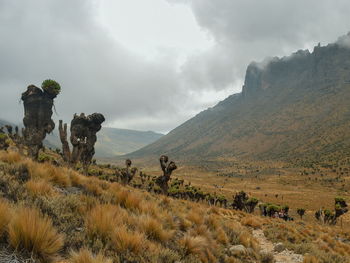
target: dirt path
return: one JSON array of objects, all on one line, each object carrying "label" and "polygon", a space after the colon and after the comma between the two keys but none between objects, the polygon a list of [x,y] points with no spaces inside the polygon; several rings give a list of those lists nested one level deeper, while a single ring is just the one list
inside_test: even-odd
[{"label": "dirt path", "polygon": [[263,232],[263,230],[259,229],[257,230],[253,230],[253,235],[259,243],[261,248],[262,253],[269,253],[273,254],[276,263],[299,263],[303,262],[303,255],[297,254],[294,253],[294,252],[287,249],[283,249],[281,252],[275,251],[275,248],[276,244],[273,244],[271,241],[267,240]]}]

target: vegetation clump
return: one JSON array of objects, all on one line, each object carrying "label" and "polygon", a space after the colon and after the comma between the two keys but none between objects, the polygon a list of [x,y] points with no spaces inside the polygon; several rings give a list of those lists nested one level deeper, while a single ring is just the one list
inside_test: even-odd
[{"label": "vegetation clump", "polygon": [[24,249],[29,252],[36,254],[40,258],[47,261],[61,249],[63,245],[63,236],[57,233],[57,230],[53,227],[51,219],[46,216],[41,215],[37,210],[29,208],[20,208],[9,225],[9,241],[13,248],[18,249]]},{"label": "vegetation clump", "polygon": [[319,210],[315,212],[315,218],[322,223],[328,224],[330,225],[334,225],[337,223],[337,219],[341,216],[348,212],[348,206],[345,199],[340,197],[335,197],[335,202],[334,211],[328,210],[330,209],[319,209]]},{"label": "vegetation clump", "polygon": [[46,80],[44,80],[41,86],[41,87],[43,90],[43,91],[56,96],[59,95],[60,91],[61,91],[61,87],[59,83],[54,80],[48,79]]},{"label": "vegetation clump", "polygon": [[249,198],[249,196],[243,191],[240,192],[235,194],[236,195],[232,198],[234,199],[232,205],[233,208],[239,210],[244,210],[244,211],[249,213],[253,213],[255,208],[257,205],[259,201],[258,199],[253,197]]},{"label": "vegetation clump", "polygon": [[167,195],[169,187],[168,184],[171,175],[173,171],[177,169],[175,162],[171,161],[168,164],[168,156],[162,155],[160,158],[160,165],[163,172],[163,175],[158,177],[156,180],[156,183],[160,188],[163,194]]}]

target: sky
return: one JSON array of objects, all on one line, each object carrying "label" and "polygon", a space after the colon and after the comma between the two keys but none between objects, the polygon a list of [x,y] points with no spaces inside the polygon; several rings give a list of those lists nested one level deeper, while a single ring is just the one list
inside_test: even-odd
[{"label": "sky", "polygon": [[292,1],[270,0],[65,0],[0,0],[0,118],[19,123],[23,117],[23,106],[20,102],[21,93],[31,84],[40,86],[43,80],[50,78],[60,82],[62,91],[55,101],[54,120],[62,119],[69,123],[75,113],[103,113],[106,118],[105,126],[141,130],[150,130],[166,133],[207,108],[211,107],[228,96],[241,91],[246,68],[253,61],[260,61],[267,57],[288,55],[300,49],[313,49],[319,42],[323,45],[336,41],[338,37],[350,31],[350,0],[296,0]]}]

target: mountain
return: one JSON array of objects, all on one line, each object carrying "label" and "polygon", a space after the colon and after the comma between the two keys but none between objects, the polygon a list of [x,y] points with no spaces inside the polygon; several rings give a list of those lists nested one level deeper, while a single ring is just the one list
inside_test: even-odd
[{"label": "mountain", "polygon": [[[101,158],[112,158],[116,156],[132,152],[138,150],[146,145],[152,143],[164,135],[150,131],[140,131],[123,129],[111,128],[107,128],[103,127],[101,131],[97,135],[98,139],[96,145],[96,157]],[[59,138],[59,134],[56,128],[53,133],[48,135],[43,143],[48,147],[55,148],[61,148],[61,143]],[[0,127],[9,124],[15,127],[15,125],[7,121],[0,119]]]},{"label": "mountain", "polygon": [[253,62],[247,67],[244,85],[241,93],[232,95],[215,106],[200,113],[155,142],[127,156],[134,158],[155,157],[161,154],[168,154],[173,158],[185,161],[190,160],[209,160],[228,157],[273,160],[297,160],[301,161],[340,158],[350,154],[350,34],[341,38],[337,42],[324,46],[317,45],[311,54],[308,50],[301,50],[287,57],[279,58],[269,58],[260,63]]}]

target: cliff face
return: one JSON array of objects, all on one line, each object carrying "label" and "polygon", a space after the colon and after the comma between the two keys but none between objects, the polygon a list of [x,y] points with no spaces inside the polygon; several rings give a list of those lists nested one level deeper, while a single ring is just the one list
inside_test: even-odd
[{"label": "cliff face", "polygon": [[230,156],[245,158],[264,159],[278,159],[287,160],[299,158],[335,158],[335,155],[344,156],[344,151],[350,148],[350,49],[341,40],[323,47],[319,45],[315,47],[312,53],[301,50],[288,57],[268,59],[261,63],[251,63],[247,69],[242,93],[233,95],[218,104],[214,107],[202,112],[154,143],[130,155],[132,157],[156,156],[165,153],[184,160],[195,159],[207,160],[212,158]]}]

